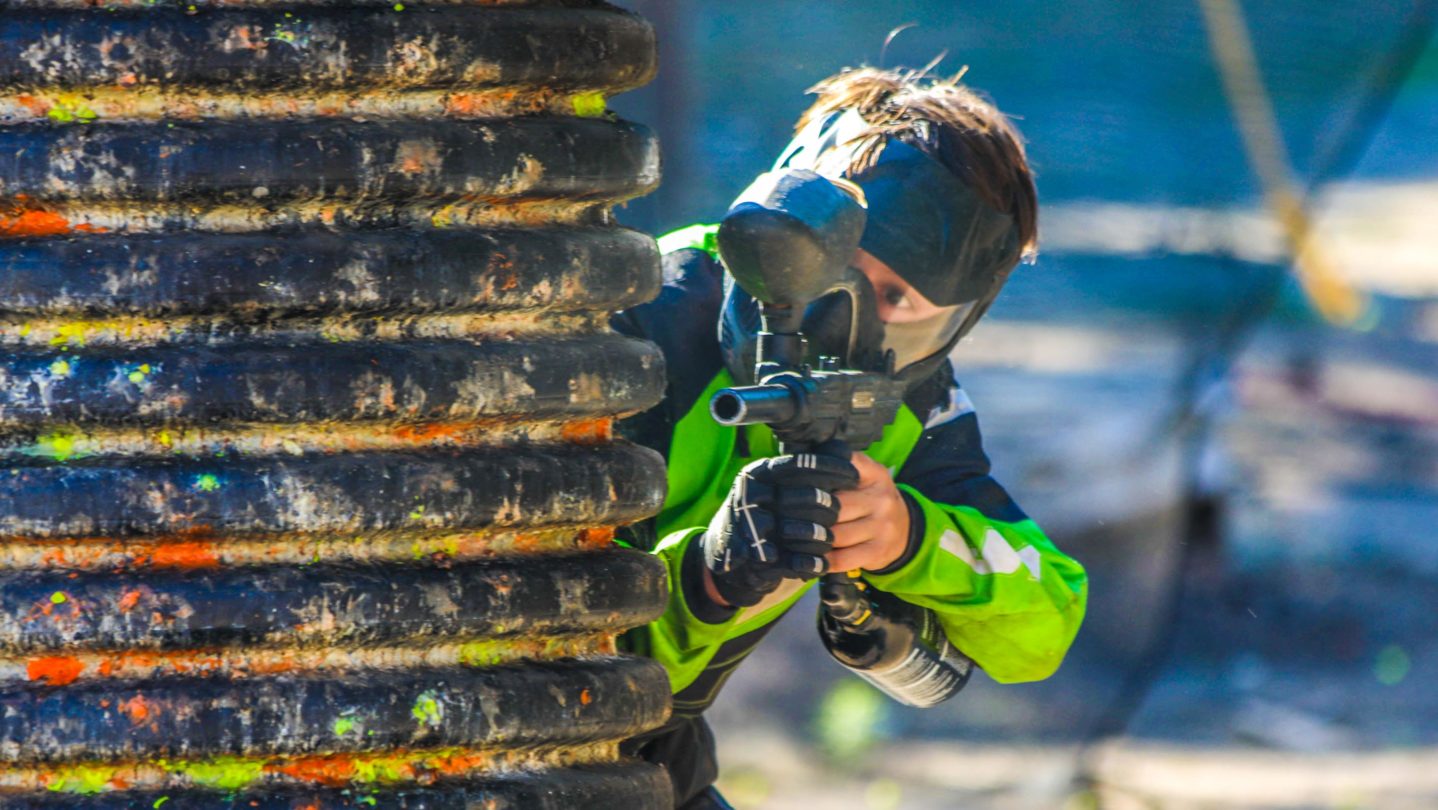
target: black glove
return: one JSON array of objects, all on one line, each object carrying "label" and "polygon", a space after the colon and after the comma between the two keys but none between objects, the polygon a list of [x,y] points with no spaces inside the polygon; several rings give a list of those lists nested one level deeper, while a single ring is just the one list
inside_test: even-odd
[{"label": "black glove", "polygon": [[831,548],[833,527],[840,507],[835,492],[857,486],[858,474],[846,455],[804,453],[756,460],[740,470],[725,502],[700,540],[705,564],[719,593],[730,605],[743,607],[756,604],[788,577],[815,578],[827,572],[827,563],[823,556]]}]

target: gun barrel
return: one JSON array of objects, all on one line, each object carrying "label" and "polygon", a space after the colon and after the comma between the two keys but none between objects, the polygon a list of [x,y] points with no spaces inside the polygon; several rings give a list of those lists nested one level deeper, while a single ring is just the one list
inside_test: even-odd
[{"label": "gun barrel", "polygon": [[712,398],[710,404],[711,415],[720,425],[733,426],[752,424],[783,424],[793,419],[799,411],[798,393],[786,386],[775,384],[733,387],[720,390]]}]

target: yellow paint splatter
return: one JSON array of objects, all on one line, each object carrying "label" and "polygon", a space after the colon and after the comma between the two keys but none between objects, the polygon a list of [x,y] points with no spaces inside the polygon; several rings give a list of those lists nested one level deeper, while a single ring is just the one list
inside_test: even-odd
[{"label": "yellow paint splatter", "polygon": [[50,371],[52,375],[59,377],[68,376],[71,372],[72,368],[70,363],[66,360],[62,358],[54,361],[50,366]]},{"label": "yellow paint splatter", "polygon": [[64,604],[67,600],[67,596],[62,592],[53,592],[50,598],[50,602],[53,604]]},{"label": "yellow paint splatter", "polygon": [[436,211],[431,216],[431,225],[436,228],[447,228],[454,224],[454,205],[447,205]]},{"label": "yellow paint splatter", "polygon": [[63,462],[76,455],[77,435],[63,432],[56,432],[38,438],[36,446],[31,452],[35,455],[51,458]]},{"label": "yellow paint splatter", "polygon": [[607,112],[606,98],[602,92],[588,92],[574,95],[572,101],[576,116],[590,118],[601,117]]},{"label": "yellow paint splatter", "polygon": [[65,345],[84,346],[87,326],[84,322],[72,322],[59,325],[56,329],[56,334],[49,339],[50,345]]},{"label": "yellow paint splatter", "polygon": [[196,489],[206,492],[211,492],[217,490],[221,485],[217,477],[213,474],[203,474],[196,477],[194,485]]}]

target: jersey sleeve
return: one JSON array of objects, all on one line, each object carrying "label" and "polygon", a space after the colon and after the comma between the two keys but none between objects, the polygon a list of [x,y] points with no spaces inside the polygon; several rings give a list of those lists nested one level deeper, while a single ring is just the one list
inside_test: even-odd
[{"label": "jersey sleeve", "polygon": [[1076,635],[1087,605],[1087,575],[1080,564],[1060,551],[990,475],[990,463],[983,451],[977,418],[965,393],[953,383],[946,402],[932,410],[921,437],[894,479],[916,508],[911,513],[922,518],[922,531],[912,557],[897,569],[885,574],[868,573],[864,577],[876,587],[934,611],[949,640],[1000,683],[1035,681],[1050,676],[1058,667]]}]

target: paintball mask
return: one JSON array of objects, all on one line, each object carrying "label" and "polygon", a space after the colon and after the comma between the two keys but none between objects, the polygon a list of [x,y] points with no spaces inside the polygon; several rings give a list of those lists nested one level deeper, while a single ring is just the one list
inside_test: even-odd
[{"label": "paintball mask", "polygon": [[[1018,230],[1011,216],[993,209],[943,165],[914,146],[886,136],[866,169],[851,173],[850,168],[872,129],[857,112],[850,110],[815,121],[799,133],[780,156],[773,171],[760,177],[735,203],[731,216],[749,201],[763,197],[785,178],[819,176],[850,192],[866,209],[866,220],[857,245],[883,262],[942,311],[923,320],[887,324],[878,319],[875,292],[862,273],[851,267],[841,272],[841,282],[806,308],[803,324],[809,363],[818,366],[820,357],[836,358],[843,368],[890,373],[912,386],[929,376],[989,308],[1021,254]],[[720,341],[727,366],[736,379],[747,383],[752,376],[755,340],[759,327],[759,306],[733,279],[726,279],[726,296],[720,324]]]}]

